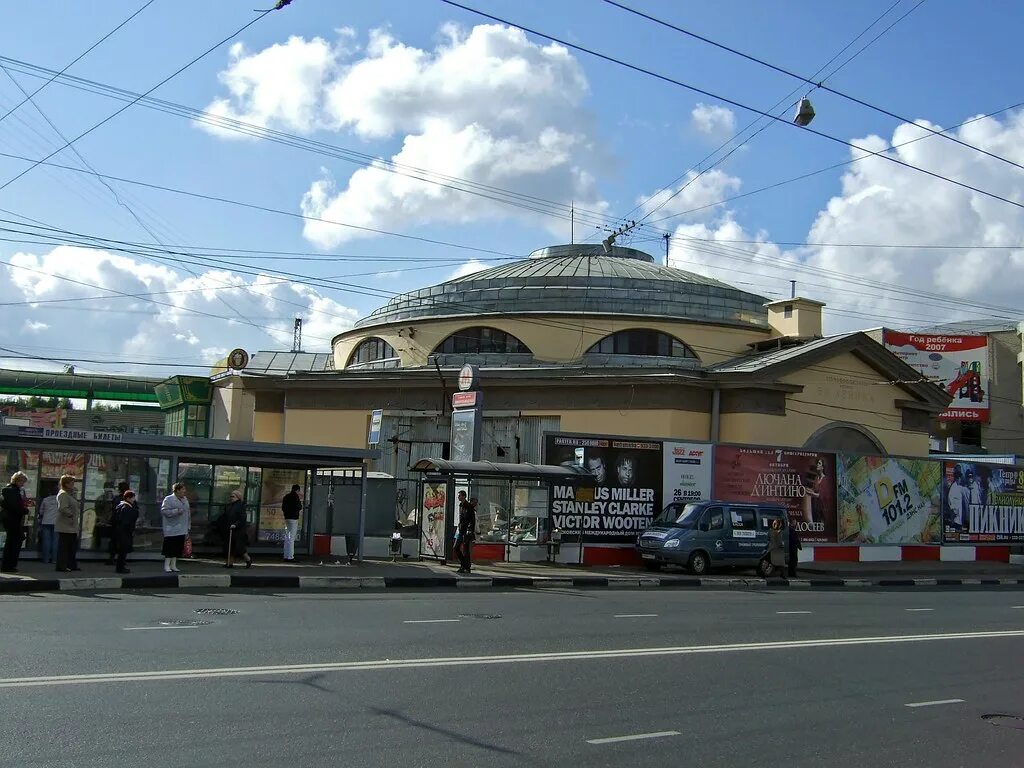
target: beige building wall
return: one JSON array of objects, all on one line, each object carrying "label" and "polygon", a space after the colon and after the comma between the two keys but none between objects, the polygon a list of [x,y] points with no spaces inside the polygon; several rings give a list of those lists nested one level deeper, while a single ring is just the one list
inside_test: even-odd
[{"label": "beige building wall", "polygon": [[387,341],[401,358],[403,367],[426,366],[428,356],[447,337],[463,329],[480,326],[497,328],[513,335],[531,349],[536,360],[543,362],[565,362],[577,359],[595,343],[611,333],[636,328],[660,330],[674,336],[689,345],[705,364],[710,365],[751,352],[748,344],[769,338],[771,332],[755,328],[739,328],[698,323],[622,317],[592,318],[581,325],[579,318],[546,316],[534,318],[518,318],[484,315],[448,320],[420,320],[368,329],[356,329],[337,338],[334,344],[335,365],[338,370],[345,368],[354,349],[362,339],[377,337]]},{"label": "beige building wall", "polygon": [[326,446],[361,446],[366,444],[368,434],[370,414],[364,410],[306,410],[287,408],[284,415],[283,441],[287,443]]},{"label": "beige building wall", "polygon": [[284,439],[284,413],[255,412],[253,418],[253,441],[260,442],[281,443]]},{"label": "beige building wall", "polygon": [[782,379],[783,383],[802,386],[804,391],[787,396],[787,413],[783,416],[764,414],[722,414],[720,441],[800,447],[818,430],[835,422],[850,422],[869,430],[890,454],[928,456],[929,442],[927,433],[904,432],[902,413],[895,400],[911,398],[908,392],[890,382],[852,354],[846,353],[813,365]]},{"label": "beige building wall", "polygon": [[544,411],[523,411],[523,416],[556,416],[560,418],[560,430],[565,432],[591,433],[673,439],[705,441],[709,439],[710,429],[710,414],[671,410],[579,410],[558,412]]}]

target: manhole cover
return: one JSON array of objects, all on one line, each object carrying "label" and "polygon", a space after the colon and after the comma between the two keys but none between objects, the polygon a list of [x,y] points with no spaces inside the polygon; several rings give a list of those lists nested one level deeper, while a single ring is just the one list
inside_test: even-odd
[{"label": "manhole cover", "polygon": [[194,610],[196,614],[205,615],[235,615],[239,613],[238,610],[226,608],[202,608]]},{"label": "manhole cover", "polygon": [[503,617],[499,614],[482,614],[474,613],[472,614],[459,614],[459,619],[476,619],[489,620],[500,619]]},{"label": "manhole cover", "polygon": [[996,726],[1001,726],[1024,731],[1024,717],[1017,716],[1006,714],[987,714],[982,716],[982,719]]},{"label": "manhole cover", "polygon": [[210,625],[214,622],[199,620],[166,620],[157,622],[159,626],[203,626]]}]

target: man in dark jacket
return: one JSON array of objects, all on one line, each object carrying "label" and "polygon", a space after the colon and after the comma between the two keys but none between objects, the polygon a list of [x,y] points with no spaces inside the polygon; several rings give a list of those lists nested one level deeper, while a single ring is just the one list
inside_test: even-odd
[{"label": "man in dark jacket", "polygon": [[289,561],[294,560],[294,548],[298,527],[298,521],[301,514],[303,505],[300,493],[301,485],[295,484],[289,493],[283,497],[281,505],[285,523],[284,560]]},{"label": "man in dark jacket", "polygon": [[24,496],[23,488],[27,482],[28,478],[23,472],[16,472],[11,478],[10,484],[3,488],[0,497],[0,515],[6,535],[6,539],[0,564],[0,571],[9,573],[16,572],[21,548],[25,537],[24,522],[28,511]]},{"label": "man in dark jacket", "polygon": [[802,545],[800,541],[799,535],[791,520],[789,521],[788,530],[788,546],[787,550],[788,560],[788,574],[791,578],[797,576],[798,551],[802,549]]},{"label": "man in dark jacket", "polygon": [[139,516],[139,508],[135,493],[127,488],[123,493],[123,498],[114,510],[111,520],[111,553],[116,559],[116,572],[123,574],[131,573],[126,566],[127,554],[132,550],[132,540]]},{"label": "man in dark jacket", "polygon": [[471,550],[475,535],[476,526],[475,499],[471,500],[467,499],[465,491],[460,491],[459,496],[459,510],[458,539],[456,549],[460,562],[458,573],[471,573]]}]

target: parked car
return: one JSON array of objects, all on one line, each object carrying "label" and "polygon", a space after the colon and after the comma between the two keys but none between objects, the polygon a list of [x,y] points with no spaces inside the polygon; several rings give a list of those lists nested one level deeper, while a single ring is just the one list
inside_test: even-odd
[{"label": "parked car", "polygon": [[786,509],[780,505],[713,501],[703,501],[694,503],[674,503],[667,506],[648,529],[638,537],[636,546],[646,568],[656,570],[669,563],[685,567],[693,574],[705,574],[715,566],[748,566],[756,569],[760,576],[769,576],[774,569],[767,558],[768,532],[772,520],[781,518],[784,527],[788,525]]}]

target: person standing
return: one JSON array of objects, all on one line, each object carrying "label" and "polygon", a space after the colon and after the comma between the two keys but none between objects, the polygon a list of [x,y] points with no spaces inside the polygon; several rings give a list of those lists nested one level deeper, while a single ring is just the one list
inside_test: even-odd
[{"label": "person standing", "polygon": [[79,537],[79,524],[80,502],[73,494],[76,478],[69,475],[63,475],[59,480],[60,490],[57,495],[58,511],[55,527],[58,537],[58,548],[56,562],[56,571],[61,572],[80,571],[77,560],[77,553]]},{"label": "person standing", "polygon": [[798,551],[802,549],[802,544],[795,527],[790,520],[787,527],[788,531],[788,549],[787,553],[788,567],[788,576],[792,578],[797,577]]},{"label": "person standing", "polygon": [[285,521],[285,536],[283,557],[285,561],[293,561],[295,541],[297,536],[298,522],[302,509],[301,485],[296,484],[291,487],[291,492],[284,496],[281,503],[282,511]]},{"label": "person standing", "polygon": [[460,567],[457,572],[469,574],[472,566],[471,555],[472,543],[475,537],[476,521],[475,506],[472,500],[467,500],[465,492],[460,492],[459,497],[460,502],[458,532],[457,552],[460,562]]},{"label": "person standing", "polygon": [[247,550],[248,540],[248,522],[241,490],[235,489],[230,493],[230,501],[226,507],[222,520],[222,527],[226,549],[227,559],[225,567],[232,568],[234,559],[244,559],[247,568],[252,568],[252,559]]},{"label": "person standing", "polygon": [[190,507],[186,495],[186,487],[184,483],[180,482],[174,484],[171,494],[165,497],[161,505],[161,510],[163,538],[162,553],[165,559],[164,569],[165,573],[179,572],[177,565],[177,559],[183,556],[185,541],[190,529]]},{"label": "person standing", "polygon": [[785,540],[783,536],[783,525],[782,520],[774,517],[771,521],[769,532],[768,559],[773,567],[780,572],[786,567],[786,561]]},{"label": "person standing", "polygon": [[15,472],[11,477],[10,484],[3,488],[0,497],[0,512],[2,512],[2,522],[6,535],[0,567],[0,571],[11,573],[16,572],[21,549],[25,536],[25,520],[28,510],[23,489],[28,480],[27,474],[21,472]]},{"label": "person standing", "polygon": [[131,573],[126,566],[126,559],[128,554],[132,549],[134,531],[139,517],[139,509],[136,498],[136,494],[127,488],[123,493],[122,501],[115,508],[111,518],[112,553],[116,559],[116,572],[123,574]]},{"label": "person standing", "polygon": [[40,530],[39,554],[42,561],[48,564],[55,564],[57,549],[57,536],[55,528],[58,511],[57,493],[54,493],[42,499],[39,508]]}]

